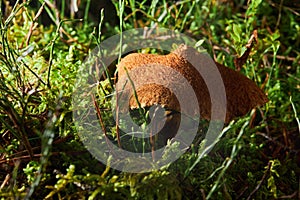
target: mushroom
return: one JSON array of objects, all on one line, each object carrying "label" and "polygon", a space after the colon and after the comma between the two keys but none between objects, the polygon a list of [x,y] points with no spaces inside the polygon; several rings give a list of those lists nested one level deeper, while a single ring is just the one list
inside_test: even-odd
[{"label": "mushroom", "polygon": [[[209,74],[211,65],[215,64],[223,81],[226,95],[226,100],[227,106],[221,104],[218,106],[225,106],[224,122],[228,123],[235,118],[246,114],[252,109],[258,106],[264,105],[268,99],[262,90],[251,80],[242,74],[216,62],[209,63],[209,57],[185,45],[180,45],[176,50],[166,55],[161,55],[137,53],[130,54],[123,58],[117,67],[118,71],[118,82],[116,88],[118,92],[123,91],[129,102],[129,109],[137,109],[140,107],[150,107],[155,105],[159,105],[170,112],[167,114],[167,122],[160,133],[165,135],[164,140],[173,137],[176,133],[175,129],[179,126],[180,120],[178,113],[182,113],[194,116],[196,108],[200,108],[200,116],[208,120],[214,120],[218,120],[218,116],[212,119],[212,102],[217,104],[219,103],[212,100],[205,80],[199,72],[199,69],[206,70]],[[195,93],[197,100],[197,105],[192,105],[183,107],[182,105],[189,104],[189,99],[179,103],[178,95],[175,95],[173,90],[177,90],[177,94],[187,96],[182,93],[186,90],[188,84],[181,84],[184,78]],[[171,126],[172,131],[168,132],[167,126]],[[190,63],[197,63],[196,67]],[[221,89],[216,85],[216,90]]]}]

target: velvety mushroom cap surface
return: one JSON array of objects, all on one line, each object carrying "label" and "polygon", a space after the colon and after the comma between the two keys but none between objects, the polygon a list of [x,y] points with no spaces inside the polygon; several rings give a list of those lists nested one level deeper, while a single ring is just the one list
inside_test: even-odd
[{"label": "velvety mushroom cap surface", "polygon": [[[179,104],[178,99],[172,90],[176,90],[180,96],[180,91],[185,91],[188,85],[183,83],[179,76],[174,71],[180,74],[188,83],[196,95],[201,116],[206,119],[211,119],[211,115],[212,101],[206,84],[202,76],[197,69],[212,66],[206,63],[206,57],[194,49],[182,44],[179,48],[167,55],[162,55],[135,53],[130,54],[123,58],[118,65],[118,78],[117,91],[123,91],[125,95],[129,95],[129,105],[130,109],[134,109],[138,107],[137,99],[140,103],[141,107],[150,107],[158,104],[169,109],[190,115],[194,115],[196,107],[190,106],[186,108]],[[230,122],[234,117],[243,116],[253,108],[265,104],[268,100],[263,91],[251,80],[242,74],[224,66],[218,63],[215,63],[224,83],[227,103],[226,108],[226,117],[225,122]],[[142,80],[145,84],[135,89],[129,82],[128,75],[135,86]],[[162,85],[153,83],[149,80],[161,80],[165,83]],[[134,88],[137,96],[137,98],[133,95]],[[197,63],[197,66],[193,66],[189,61],[193,63]],[[134,70],[133,77],[129,74]],[[155,71],[155,66],[160,66]],[[188,99],[183,103],[189,103]],[[216,90],[219,87],[215,86]],[[219,102],[212,102],[217,104]]]}]

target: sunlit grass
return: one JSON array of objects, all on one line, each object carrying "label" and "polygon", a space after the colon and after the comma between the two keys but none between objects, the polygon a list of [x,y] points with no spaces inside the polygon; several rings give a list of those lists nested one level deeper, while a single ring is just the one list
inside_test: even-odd
[{"label": "sunlit grass", "polygon": [[[299,194],[299,161],[297,156],[299,149],[300,81],[299,54],[299,19],[293,7],[264,1],[251,1],[240,4],[233,1],[221,3],[217,1],[179,1],[171,4],[167,1],[138,2],[133,0],[127,1],[112,1],[120,20],[113,24],[107,19],[113,16],[105,16],[103,10],[95,17],[99,21],[91,21],[88,11],[94,9],[93,1],[81,1],[79,8],[82,19],[69,12],[68,1],[63,1],[57,5],[48,1],[41,1],[34,6],[28,2],[18,4],[7,13],[1,11],[0,66],[0,197],[4,199],[9,198],[25,197],[40,198],[50,197],[104,199],[260,199],[286,198],[296,199]],[[77,134],[73,123],[71,102],[77,70],[91,50],[113,34],[127,30],[146,26],[155,26],[178,30],[198,40],[204,40],[203,45],[214,59],[234,70],[234,59],[242,55],[246,45],[254,30],[258,31],[258,38],[245,65],[241,68],[241,72],[263,89],[270,99],[267,104],[230,124],[212,151],[207,155],[202,154],[201,142],[194,143],[189,150],[175,162],[161,170],[145,174],[131,174],[118,172],[98,162],[86,151]],[[104,121],[114,139],[117,133],[109,113],[112,104],[99,100],[100,108],[103,109]],[[114,80],[112,76],[98,94],[108,96],[112,90]],[[48,16],[50,25],[43,25],[43,15]]]}]

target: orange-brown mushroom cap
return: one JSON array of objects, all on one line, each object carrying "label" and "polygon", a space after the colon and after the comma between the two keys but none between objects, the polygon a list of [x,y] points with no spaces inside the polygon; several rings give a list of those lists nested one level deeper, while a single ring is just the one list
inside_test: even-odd
[{"label": "orange-brown mushroom cap", "polygon": [[[204,58],[198,51],[185,45],[181,45],[179,48],[167,55],[162,55],[135,53],[130,54],[123,58],[117,67],[118,69],[118,79],[123,81],[118,82],[117,89],[118,92],[122,90],[127,91],[127,95],[130,95],[129,105],[130,109],[138,108],[138,104],[133,94],[133,86],[127,83],[124,87],[124,79],[128,79],[127,75],[130,71],[135,70],[135,76],[131,79],[135,85],[134,77],[147,80],[148,77],[162,79],[161,76],[169,84],[173,86],[176,84],[181,87],[176,78],[170,73],[170,69],[175,70],[181,74],[188,82],[195,92],[200,110],[201,117],[207,119],[211,119],[211,100],[207,85],[197,69],[189,61],[193,59],[198,59],[199,65],[206,65],[199,67],[210,67],[204,63],[201,63],[201,59]],[[218,63],[215,63],[223,80],[226,94],[226,117],[225,122],[227,123],[236,117],[242,116],[248,113],[253,107],[264,105],[268,100],[268,99],[262,90],[251,80],[242,74],[224,66]],[[179,112],[191,115],[195,113],[191,110],[182,108],[179,103],[174,92],[165,86],[153,83],[148,83],[136,89],[136,93],[139,101],[142,107],[149,107],[158,104],[169,109],[175,110]],[[153,65],[164,66],[159,68],[159,71],[143,71],[142,67],[153,67]],[[184,90],[185,85],[180,89]]]}]

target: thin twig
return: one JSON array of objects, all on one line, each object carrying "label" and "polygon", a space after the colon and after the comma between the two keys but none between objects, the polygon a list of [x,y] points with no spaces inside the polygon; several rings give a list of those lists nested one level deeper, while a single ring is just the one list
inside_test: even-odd
[{"label": "thin twig", "polygon": [[286,146],[283,144],[277,141],[266,134],[261,132],[257,132],[256,134],[261,136],[265,138],[269,141],[270,141],[275,144],[282,148],[283,150],[293,153],[297,153],[298,151],[291,148],[292,147]]},{"label": "thin twig", "polygon": [[[297,64],[300,64],[300,58],[290,57],[291,56],[276,55],[275,57],[276,59],[289,61],[296,62],[297,60]],[[274,55],[272,54],[268,54],[270,55],[266,54],[269,56],[271,56],[273,59]]]},{"label": "thin twig", "polygon": [[[298,16],[300,16],[300,13],[296,11],[291,8],[286,6],[283,6],[281,7],[290,11],[294,14]],[[268,3],[272,6],[276,8],[278,7],[276,6],[280,6],[278,4],[273,2],[269,0]]]},{"label": "thin twig", "polygon": [[[28,155],[24,155],[26,156],[22,156],[9,159],[0,160],[0,164],[8,163],[8,164],[13,166],[14,164],[15,166],[15,162],[19,160],[23,160],[24,161],[28,160],[32,160],[30,156]],[[64,152],[64,153],[73,155],[77,155],[82,153],[86,153],[89,151],[85,150],[81,150],[83,151],[72,151]],[[61,154],[63,152],[51,152],[50,156],[57,156]],[[38,159],[39,158],[43,156],[43,154],[39,153],[41,154],[34,154],[33,157],[34,158]]]},{"label": "thin twig", "polygon": [[6,113],[10,119],[13,123],[14,125],[18,130],[18,131],[21,135],[22,141],[23,139],[23,144],[24,144],[27,151],[31,158],[33,158],[33,153],[32,148],[28,139],[26,135],[26,133],[24,125],[21,121],[19,117],[16,113],[14,109],[12,107],[8,106],[6,112]]},{"label": "thin twig", "polygon": [[[299,191],[295,191],[295,192],[289,195],[285,195],[280,197],[277,198],[279,199],[293,199],[297,196],[298,192]],[[299,200],[299,197],[298,198]]]},{"label": "thin twig", "polygon": [[[29,44],[30,39],[32,35],[33,31],[37,26],[39,24],[35,23],[38,17],[41,15],[45,5],[45,2],[44,2],[39,9],[37,13],[33,19],[28,32],[26,38],[26,46],[30,45]],[[23,43],[22,41],[21,47],[22,49]]]},{"label": "thin twig", "polygon": [[102,114],[101,116],[101,111],[99,107],[94,94],[91,94],[92,99],[95,107],[96,108],[97,116],[98,116],[101,127],[104,134],[105,139],[108,146],[111,150],[111,152],[113,152],[111,147],[110,144],[107,134],[105,127],[105,125],[103,121]]},{"label": "thin twig", "polygon": [[10,180],[11,176],[10,174],[7,174],[0,187],[0,190],[2,190],[8,182]]},{"label": "thin twig", "polygon": [[118,145],[121,149],[122,148],[121,144],[120,135],[119,120],[119,110],[118,99],[118,95],[116,95],[116,133]]},{"label": "thin twig", "polygon": [[248,190],[249,186],[248,186],[244,187],[244,188],[240,193],[237,198],[237,199],[241,199],[242,195]]},{"label": "thin twig", "polygon": [[[20,151],[10,155],[5,159],[10,159],[22,156],[23,155],[28,152],[26,151],[28,150],[22,150],[24,151]],[[63,143],[67,140],[73,136],[71,135],[67,135],[66,137],[60,138],[54,141],[53,144],[54,145]],[[36,151],[41,149],[41,146],[35,146],[37,147],[33,147],[32,150],[32,151]],[[0,163],[2,160],[3,159],[0,159]]]},{"label": "thin twig", "polygon": [[268,164],[268,167],[264,174],[262,178],[259,182],[259,183],[256,187],[250,194],[247,199],[248,200],[250,200],[254,194],[258,191],[261,186],[263,182],[266,178],[268,173],[270,170],[272,164],[270,161]]},{"label": "thin twig", "polygon": [[283,4],[283,0],[280,1],[280,2],[278,14],[278,17],[276,25],[275,30],[278,29],[278,28],[280,24],[282,13]]}]

